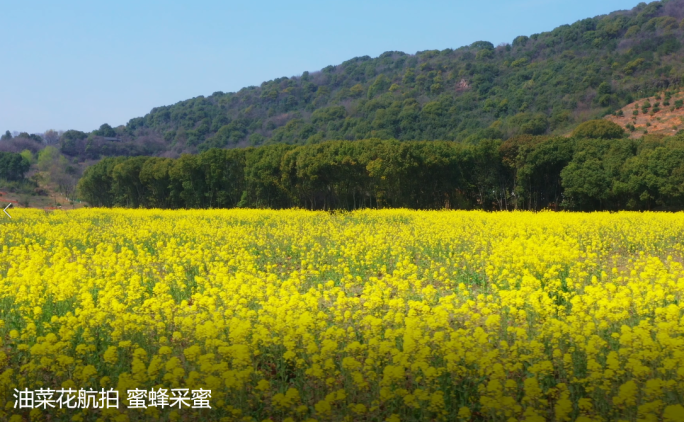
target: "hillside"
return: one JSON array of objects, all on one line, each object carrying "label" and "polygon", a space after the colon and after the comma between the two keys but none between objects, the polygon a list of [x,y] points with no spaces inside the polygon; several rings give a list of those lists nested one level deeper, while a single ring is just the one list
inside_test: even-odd
[{"label": "hillside", "polygon": [[684,92],[669,92],[659,93],[651,97],[645,98],[630,104],[617,111],[614,115],[606,116],[607,119],[622,126],[630,135],[631,138],[637,138],[646,134],[653,134],[669,136],[674,135],[684,128]]},{"label": "hillside", "polygon": [[684,65],[683,37],[684,0],[664,0],[561,26],[549,32],[518,37],[510,44],[496,46],[484,41],[456,49],[422,51],[415,54],[387,52],[376,58],[358,57],[317,72],[305,72],[299,77],[283,77],[232,93],[217,92],[207,97],[201,96],[172,105],[155,108],[146,116],[131,119],[127,125],[116,128],[105,125],[90,134],[74,131],[65,132],[60,141],[62,153],[83,159],[120,155],[153,155],[176,156],[182,152],[200,152],[213,147],[231,147],[280,143],[305,144],[331,139],[352,140],[372,138],[407,140],[436,140],[475,141],[486,138],[506,138],[519,134],[561,134],[569,131],[580,122],[607,115],[639,99],[678,88],[681,84]]}]

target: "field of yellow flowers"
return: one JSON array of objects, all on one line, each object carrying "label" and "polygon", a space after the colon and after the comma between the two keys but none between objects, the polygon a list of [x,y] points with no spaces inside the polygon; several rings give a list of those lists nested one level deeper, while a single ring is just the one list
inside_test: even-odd
[{"label": "field of yellow flowers", "polygon": [[[503,213],[389,210],[342,213],[254,210],[165,211],[88,209],[75,211],[14,210],[12,219],[0,220],[0,420],[86,420],[359,421],[545,421],[684,421],[684,214],[652,213]],[[16,391],[62,388],[118,391],[121,406],[102,409],[18,408]],[[131,408],[130,390],[156,391],[175,388],[211,390],[210,409]]]}]

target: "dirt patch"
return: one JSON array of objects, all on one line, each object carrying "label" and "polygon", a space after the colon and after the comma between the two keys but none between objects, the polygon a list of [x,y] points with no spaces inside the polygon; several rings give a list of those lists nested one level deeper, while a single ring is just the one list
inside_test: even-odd
[{"label": "dirt patch", "polygon": [[629,133],[631,133],[631,138],[640,138],[644,133],[653,134],[674,135],[680,130],[684,129],[684,107],[681,103],[677,103],[678,99],[684,102],[684,92],[678,92],[666,101],[665,92],[652,97],[642,99],[634,102],[622,108],[622,116],[609,115],[606,119],[620,125]]}]

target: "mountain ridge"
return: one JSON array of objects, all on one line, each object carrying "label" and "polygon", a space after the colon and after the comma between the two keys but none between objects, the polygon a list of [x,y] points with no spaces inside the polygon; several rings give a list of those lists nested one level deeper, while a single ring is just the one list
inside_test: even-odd
[{"label": "mountain ridge", "polygon": [[[543,33],[516,37],[511,44],[494,45],[484,40],[455,49],[421,51],[413,55],[395,51],[386,52],[375,58],[363,56],[296,77],[281,77],[231,93],[216,92],[209,96],[199,96],[167,106],[156,107],[144,116],[131,119],[124,127],[112,128],[107,124],[91,134],[68,130],[59,142],[63,153],[90,159],[114,155],[151,155],[176,156],[185,152],[200,152],[214,147],[225,148],[279,143],[294,144],[316,143],[325,140],[357,140],[370,138],[408,140],[443,140],[475,142],[481,139],[504,139],[521,134],[564,134],[581,122],[609,114],[632,102],[681,85],[683,72],[682,57],[684,0],[665,0],[578,21]],[[113,134],[119,142],[107,141]]]}]

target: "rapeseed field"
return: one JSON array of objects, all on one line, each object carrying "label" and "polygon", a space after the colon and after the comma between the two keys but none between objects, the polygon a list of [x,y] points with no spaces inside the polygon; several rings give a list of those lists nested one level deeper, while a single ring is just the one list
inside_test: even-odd
[{"label": "rapeseed field", "polygon": [[[0,419],[14,421],[98,420],[345,421],[684,421],[684,213],[503,213],[395,210],[342,213],[254,210],[213,210],[181,211],[89,209],[69,212],[16,210],[0,224]],[[46,392],[66,389],[116,392],[119,406],[46,406]],[[210,391],[202,408],[163,406],[166,390]],[[18,406],[22,392],[35,391],[35,403]]]}]

